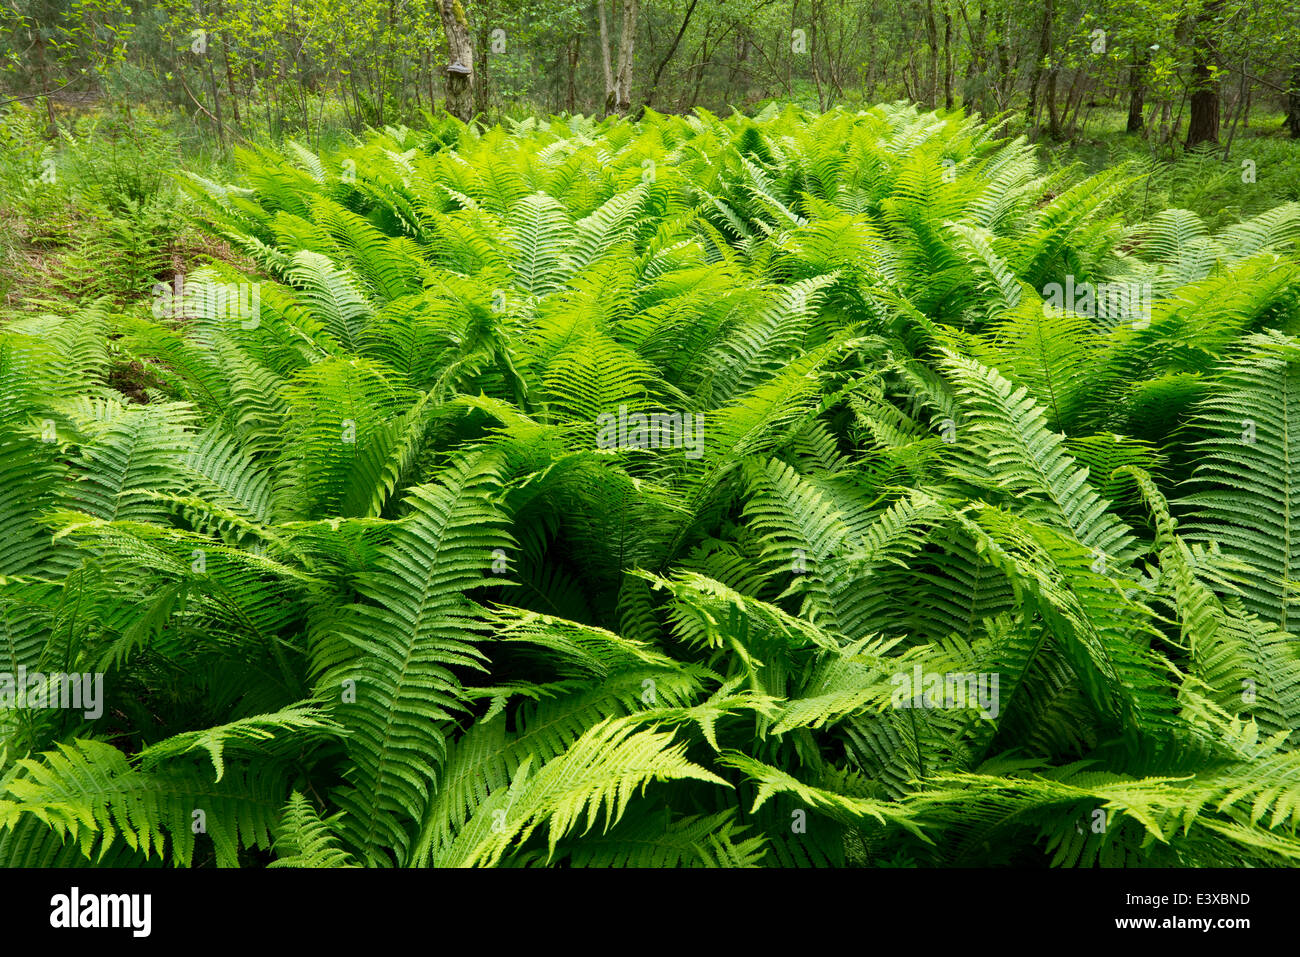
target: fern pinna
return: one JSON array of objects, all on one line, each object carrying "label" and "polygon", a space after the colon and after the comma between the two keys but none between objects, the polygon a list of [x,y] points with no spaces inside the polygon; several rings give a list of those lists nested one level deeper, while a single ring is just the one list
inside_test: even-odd
[{"label": "fern pinna", "polygon": [[[211,229],[244,254],[245,270],[221,262],[186,278],[194,308],[18,318],[0,333],[0,672],[104,675],[104,714],[9,704],[0,711],[0,860],[7,864],[363,866],[1274,865],[1300,861],[1298,550],[1300,208],[1286,206],[1212,236],[1192,214],[1172,209],[1135,225],[1122,216],[1136,174],[1043,173],[1029,146],[974,120],[882,106],[861,112],[553,120],[490,130],[446,120],[432,133],[391,127],[335,154],[247,152],[240,184],[193,183]],[[142,402],[112,388],[124,362],[147,370]]]}]

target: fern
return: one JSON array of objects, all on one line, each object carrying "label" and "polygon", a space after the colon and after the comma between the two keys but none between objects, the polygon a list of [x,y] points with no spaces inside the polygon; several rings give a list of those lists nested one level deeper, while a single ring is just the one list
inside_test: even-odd
[{"label": "fern", "polygon": [[[145,317],[103,301],[70,316],[17,316],[0,330],[0,863],[21,866],[526,867],[944,865],[1294,866],[1300,808],[1292,468],[1298,217],[1293,203],[1219,231],[1183,209],[1129,223],[1120,208],[1134,171],[1043,170],[1025,139],[1003,139],[1000,124],[898,104],[818,115],[774,105],[755,117],[647,113],[637,122],[580,118],[376,130],[342,149],[242,149],[236,185],[190,178],[209,230],[248,258],[194,272],[196,285],[257,284],[258,316]],[[1149,283],[1151,321],[1135,325],[1045,305],[1047,283]],[[102,674],[105,714],[10,704],[6,677],[30,671]],[[606,417],[691,416],[699,432],[612,443]],[[985,678],[983,705],[901,688],[919,672],[955,689]],[[154,248],[143,233],[118,236],[145,269]]]}]

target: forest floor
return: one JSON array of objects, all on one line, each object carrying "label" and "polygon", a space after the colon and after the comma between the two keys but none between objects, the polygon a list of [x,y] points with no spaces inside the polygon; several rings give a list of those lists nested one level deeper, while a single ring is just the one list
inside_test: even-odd
[{"label": "forest floor", "polygon": [[[62,137],[53,142],[43,135],[44,113],[31,108],[12,109],[0,117],[0,320],[4,315],[38,312],[68,313],[104,295],[124,306],[149,301],[154,282],[193,269],[214,258],[232,261],[238,258],[228,246],[195,227],[192,208],[177,180],[186,172],[223,182],[238,177],[235,151],[222,150],[177,119],[138,108],[124,116],[81,101],[57,104]],[[1218,147],[1188,153],[1177,143],[1161,143],[1123,130],[1125,115],[1118,109],[1099,109],[1073,141],[1038,143],[1050,169],[1076,168],[1080,176],[1127,163],[1137,178],[1123,201],[1122,215],[1129,222],[1140,222],[1157,209],[1184,208],[1196,213],[1213,230],[1300,197],[1300,142],[1287,139],[1280,115],[1258,113],[1235,132],[1229,153]]]}]

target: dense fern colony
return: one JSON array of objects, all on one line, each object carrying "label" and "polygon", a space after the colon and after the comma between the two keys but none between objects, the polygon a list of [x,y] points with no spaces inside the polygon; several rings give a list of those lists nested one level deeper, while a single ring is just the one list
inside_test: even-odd
[{"label": "dense fern colony", "polygon": [[[21,319],[0,330],[0,672],[0,853],[3,864],[364,866],[559,865],[1275,865],[1300,861],[1300,617],[1292,607],[1300,562],[1299,209],[1289,205],[1211,236],[1193,214],[1173,209],[1133,226],[1121,214],[1133,178],[1122,169],[1088,179],[1043,173],[1029,146],[972,121],[889,107],[862,112],[529,123],[514,129],[390,129],[338,154],[249,154],[241,186],[196,182],[212,226],[257,267],[219,265],[155,290],[155,310]],[[52,700],[76,676],[103,676],[101,712]],[[151,373],[131,397],[112,385],[126,362]]]}]

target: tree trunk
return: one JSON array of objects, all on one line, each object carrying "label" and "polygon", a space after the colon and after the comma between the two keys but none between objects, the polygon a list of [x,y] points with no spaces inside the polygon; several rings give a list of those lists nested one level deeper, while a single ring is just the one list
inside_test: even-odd
[{"label": "tree trunk", "polygon": [[1048,134],[1052,140],[1059,140],[1061,136],[1061,130],[1057,107],[1057,88],[1059,73],[1057,66],[1054,62],[1048,71],[1046,102],[1049,117]]},{"label": "tree trunk", "polygon": [[814,1],[813,6],[811,23],[809,25],[811,35],[809,39],[808,49],[810,68],[818,101],[818,112],[825,111],[825,98],[823,94],[823,86],[817,60],[817,49],[820,32],[818,28],[819,18],[818,4]]},{"label": "tree trunk", "polygon": [[607,115],[613,111],[617,93],[609,52],[609,36],[608,23],[605,6],[605,0],[596,0],[599,23],[599,31],[601,54],[601,61],[603,72],[605,93],[603,115]]},{"label": "tree trunk", "polygon": [[747,36],[740,33],[737,37],[737,51],[728,71],[728,76],[723,98],[723,102],[728,103],[732,102],[732,91],[742,77],[742,72],[745,68],[741,65],[748,63],[749,41]]},{"label": "tree trunk", "polygon": [[243,123],[239,108],[236,86],[228,49],[228,31],[224,31],[221,35],[225,72],[228,92],[232,108],[233,116],[237,130],[242,129]]},{"label": "tree trunk", "polygon": [[622,27],[619,45],[618,68],[615,79],[616,91],[615,108],[620,115],[625,115],[631,107],[630,89],[636,25],[639,9],[639,0],[623,0],[622,9]]},{"label": "tree trunk", "polygon": [[1053,26],[1054,0],[1046,0],[1039,42],[1038,55],[1030,85],[1028,106],[1026,111],[1028,120],[1031,124],[1036,123],[1036,118],[1038,102],[1038,87],[1051,50],[1051,39]]},{"label": "tree trunk", "polygon": [[1208,66],[1203,63],[1197,63],[1193,70],[1193,89],[1190,100],[1190,110],[1189,125],[1185,145],[1189,150],[1203,143],[1218,144],[1220,123],[1219,112],[1219,95],[1218,84],[1211,76]]},{"label": "tree trunk", "polygon": [[946,5],[943,12],[944,25],[943,42],[943,62],[944,76],[943,81],[945,110],[952,110],[954,103],[953,89],[954,69],[954,60],[952,52],[952,19],[951,14]]},{"label": "tree trunk", "polygon": [[653,74],[644,102],[645,107],[649,107],[654,96],[657,91],[660,78],[665,67],[674,54],[689,24],[694,11],[699,0],[691,0],[679,29],[664,56],[660,61]]},{"label": "tree trunk", "polygon": [[577,93],[576,88],[576,74],[581,49],[579,38],[575,37],[570,42],[568,46],[568,68],[566,97],[567,105],[567,111],[571,114],[576,112]]},{"label": "tree trunk", "polygon": [[1129,68],[1129,105],[1126,131],[1130,133],[1142,132],[1144,128],[1143,115],[1146,72],[1150,57],[1150,50],[1145,48],[1139,52],[1135,51],[1133,64]]},{"label": "tree trunk", "polygon": [[1243,61],[1240,83],[1237,97],[1232,109],[1233,120],[1229,128],[1227,141],[1221,158],[1226,162],[1230,155],[1231,147],[1235,137],[1237,127],[1242,115],[1243,108],[1248,108],[1248,61]]},{"label": "tree trunk", "polygon": [[213,68],[210,53],[204,52],[204,63],[209,83],[209,87],[214,103],[215,122],[217,127],[218,143],[224,148],[226,134],[221,99]]},{"label": "tree trunk", "polygon": [[996,47],[998,67],[998,73],[995,88],[997,92],[997,104],[999,109],[1004,109],[1009,99],[1011,86],[1010,51],[1008,42],[1000,37]]},{"label": "tree trunk", "polygon": [[1073,139],[1076,126],[1088,86],[1083,70],[1076,70],[1070,86],[1067,92],[1065,107],[1061,117],[1061,125],[1065,137]]},{"label": "tree trunk", "polygon": [[489,40],[488,31],[484,29],[479,31],[475,38],[476,55],[473,94],[475,112],[480,115],[486,114],[488,105],[488,98],[490,82],[489,61]]},{"label": "tree trunk", "polygon": [[1300,62],[1292,66],[1289,88],[1287,92],[1287,104],[1286,125],[1291,138],[1300,140]]},{"label": "tree trunk", "polygon": [[930,109],[935,109],[937,105],[940,82],[939,67],[939,45],[937,23],[932,0],[927,0],[925,10],[925,26],[927,42],[927,53],[926,106]]},{"label": "tree trunk", "polygon": [[34,44],[34,58],[37,68],[38,80],[41,90],[47,94],[42,97],[46,110],[48,127],[47,135],[53,137],[59,132],[51,98],[48,94],[50,90],[49,86],[48,69],[45,53],[46,44],[41,32],[42,27],[39,21],[34,21],[32,27],[35,39]]},{"label": "tree trunk", "polygon": [[1210,30],[1214,29],[1213,22],[1215,15],[1222,9],[1222,0],[1212,0],[1197,18],[1193,34],[1193,66],[1190,90],[1190,109],[1189,124],[1185,146],[1188,150],[1202,143],[1218,144],[1220,120],[1220,97],[1219,82],[1211,70]]},{"label": "tree trunk", "polygon": [[439,11],[448,46],[448,61],[446,77],[446,110],[467,123],[473,117],[473,74],[474,54],[471,40],[468,20],[460,0],[439,0]]},{"label": "tree trunk", "polygon": [[980,73],[984,72],[986,55],[984,38],[986,22],[986,11],[984,3],[980,4],[977,25],[972,25],[966,3],[962,0],[959,4],[958,8],[969,39],[970,55],[968,59],[964,78],[968,81]]}]

